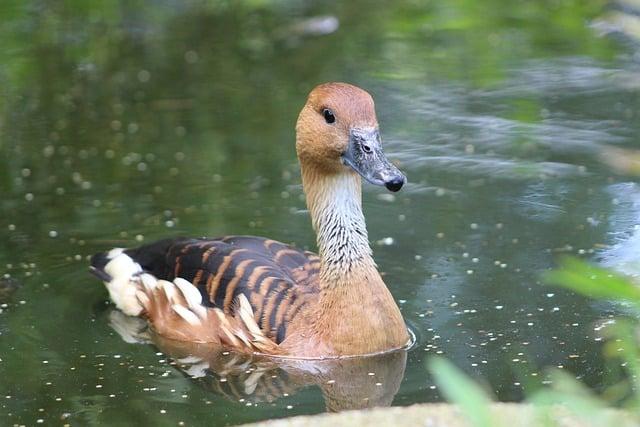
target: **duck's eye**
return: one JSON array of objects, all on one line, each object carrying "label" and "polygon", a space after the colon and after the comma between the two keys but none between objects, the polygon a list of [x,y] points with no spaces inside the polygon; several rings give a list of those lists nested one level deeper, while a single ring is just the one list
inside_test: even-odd
[{"label": "duck's eye", "polygon": [[331,124],[335,122],[335,117],[333,113],[330,109],[323,109],[322,113],[326,122],[329,124]]}]

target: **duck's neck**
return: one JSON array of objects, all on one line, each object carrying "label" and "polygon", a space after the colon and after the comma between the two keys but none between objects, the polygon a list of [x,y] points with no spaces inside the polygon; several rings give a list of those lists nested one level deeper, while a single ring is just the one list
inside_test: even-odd
[{"label": "duck's neck", "polygon": [[319,282],[320,292],[317,309],[314,313],[314,323],[311,328],[318,338],[314,343],[320,342],[327,347],[314,348],[312,352],[322,348],[328,353],[343,355],[368,354],[405,346],[408,340],[407,330],[399,310],[376,268],[369,244],[361,203],[361,186],[360,177],[354,173],[321,174],[302,166],[303,184],[317,239],[321,262]]},{"label": "duck's neck", "polygon": [[320,286],[324,289],[342,285],[351,278],[357,277],[359,272],[377,273],[369,244],[365,221],[361,204],[361,183],[360,178],[356,173],[346,172],[339,174],[326,174],[318,173],[312,170],[303,169],[302,175],[304,188],[314,228],[317,235],[317,241],[321,263]]}]

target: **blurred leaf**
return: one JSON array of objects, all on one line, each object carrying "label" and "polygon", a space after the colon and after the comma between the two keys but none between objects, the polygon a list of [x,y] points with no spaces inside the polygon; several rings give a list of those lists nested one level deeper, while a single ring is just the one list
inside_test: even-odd
[{"label": "blurred leaf", "polygon": [[574,258],[566,257],[561,260],[559,269],[544,274],[543,278],[546,283],[558,285],[564,287],[593,298],[615,299],[632,303],[640,308],[640,289],[628,279],[609,270],[593,266],[583,261]]},{"label": "blurred leaf", "polygon": [[636,332],[638,328],[637,322],[630,321],[622,319],[617,319],[615,324],[609,326],[605,331],[609,339],[605,349],[605,356],[615,360],[622,360],[624,368],[629,372],[629,379],[632,383],[632,394],[631,399],[627,402],[633,407],[640,408],[640,393],[636,392],[640,389],[640,350],[636,336]]},{"label": "blurred leaf", "polygon": [[471,424],[478,427],[494,427],[498,425],[495,420],[492,419],[490,406],[491,400],[488,396],[485,391],[470,379],[450,362],[442,358],[437,357],[429,359],[429,369],[434,376],[435,380],[439,387],[443,392],[447,400],[460,406],[464,415]]},{"label": "blurred leaf", "polygon": [[[552,387],[534,393],[528,400],[536,406],[538,419],[550,420],[557,419],[563,415],[562,409],[557,405],[561,405],[588,425],[597,426],[614,425],[614,420],[621,421],[629,419],[624,413],[611,410],[607,410],[606,402],[596,396],[585,386],[565,372],[556,369],[550,372]],[[549,405],[554,407],[554,412],[549,418]]]}]

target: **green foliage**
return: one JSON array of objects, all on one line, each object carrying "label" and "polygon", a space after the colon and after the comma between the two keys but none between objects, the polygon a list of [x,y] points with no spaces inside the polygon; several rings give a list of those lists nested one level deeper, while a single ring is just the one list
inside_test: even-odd
[{"label": "green foliage", "polygon": [[[628,373],[628,380],[613,386],[598,395],[566,372],[559,369],[552,369],[546,372],[550,385],[536,390],[527,397],[526,402],[532,404],[535,416],[527,425],[564,426],[563,417],[569,415],[583,425],[595,426],[614,425],[637,425],[637,415],[640,410],[640,346],[638,342],[639,319],[617,319],[606,330],[607,343],[604,348],[606,357],[621,364]],[[593,298],[615,300],[640,307],[640,288],[629,279],[607,269],[594,266],[574,258],[566,257],[561,260],[559,269],[544,274],[544,281],[548,284],[557,285]],[[448,400],[459,405],[470,424],[479,427],[500,425],[492,418],[489,405],[491,400],[485,392],[448,361],[441,358],[432,358],[429,362],[429,369]],[[613,410],[616,406],[628,411]]]},{"label": "green foliage", "polygon": [[[595,266],[575,258],[565,257],[560,262],[559,268],[544,275],[544,281],[549,284],[555,284],[592,298],[614,300],[640,308],[640,287],[630,279],[607,269]],[[607,358],[621,363],[628,373],[629,381],[618,385],[613,392],[605,393],[615,397],[620,404],[630,409],[640,410],[640,344],[637,333],[640,327],[640,321],[636,318],[631,319],[616,319],[614,323],[605,329],[605,335],[608,339],[604,351]]]},{"label": "green foliage", "polygon": [[496,421],[492,419],[491,413],[489,405],[491,401],[486,392],[455,367],[452,363],[443,358],[435,357],[429,360],[429,367],[435,378],[436,382],[448,400],[455,403],[460,406],[469,423],[477,427],[497,427]]},{"label": "green foliage", "polygon": [[622,414],[611,411],[606,411],[607,406],[605,402],[599,398],[585,386],[567,373],[555,368],[549,372],[549,377],[552,383],[551,387],[542,389],[531,395],[527,400],[535,406],[536,412],[536,418],[542,425],[558,425],[555,419],[549,416],[554,407],[560,405],[573,416],[590,425],[612,425],[613,420]]},{"label": "green foliage", "polygon": [[561,260],[559,269],[549,272],[544,275],[544,280],[550,284],[555,284],[593,298],[608,299],[613,299],[633,304],[640,308],[640,288],[629,280],[609,270],[591,265],[577,259],[568,257]]}]

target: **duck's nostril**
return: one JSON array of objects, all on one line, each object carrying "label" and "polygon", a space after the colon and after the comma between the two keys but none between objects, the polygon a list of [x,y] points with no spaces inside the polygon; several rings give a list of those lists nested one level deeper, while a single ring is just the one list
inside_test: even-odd
[{"label": "duck's nostril", "polygon": [[362,146],[362,150],[366,153],[371,153],[372,149],[368,144],[364,144],[363,142]]},{"label": "duck's nostril", "polygon": [[405,182],[405,180],[403,176],[399,176],[393,178],[388,181],[385,182],[385,187],[389,190],[393,192],[397,192],[401,189]]}]

